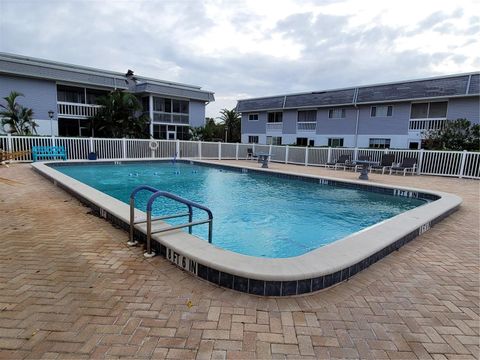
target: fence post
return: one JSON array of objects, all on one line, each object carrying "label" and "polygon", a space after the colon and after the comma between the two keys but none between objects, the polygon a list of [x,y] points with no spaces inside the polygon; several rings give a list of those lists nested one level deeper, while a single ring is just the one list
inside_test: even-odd
[{"label": "fence post", "polygon": [[418,156],[418,162],[417,171],[417,175],[420,175],[422,166],[423,165],[424,149],[420,149]]},{"label": "fence post", "polygon": [[124,138],[122,138],[122,155],[123,159],[126,159],[126,153],[127,155],[126,148],[126,139]]},{"label": "fence post", "polygon": [[7,136],[7,150],[10,152],[12,152],[12,147],[13,149],[12,142],[12,137],[10,133],[8,133]]},{"label": "fence post", "polygon": [[308,166],[308,154],[309,156],[308,150],[309,150],[308,146],[306,146],[305,151],[305,166]]},{"label": "fence post", "polygon": [[176,158],[180,158],[181,157],[180,150],[180,141],[178,138],[176,141]]},{"label": "fence post", "polygon": [[239,150],[239,143],[236,143],[236,152],[235,159],[238,160]]},{"label": "fence post", "polygon": [[222,153],[221,150],[221,142],[218,142],[218,160],[221,160]]},{"label": "fence post", "polygon": [[358,147],[355,147],[354,150],[354,159],[355,161],[358,160]]},{"label": "fence post", "polygon": [[56,146],[56,142],[55,137],[56,136],[52,135],[51,134],[52,146]]},{"label": "fence post", "polygon": [[94,152],[94,146],[93,137],[90,137],[89,140],[89,149],[90,151],[88,152]]},{"label": "fence post", "polygon": [[288,162],[289,151],[289,147],[290,146],[286,145],[285,156],[285,164],[289,163]]},{"label": "fence post", "polygon": [[272,144],[270,144],[269,147],[269,154],[271,157],[272,153]]},{"label": "fence post", "polygon": [[198,158],[201,159],[202,157],[202,142],[200,141],[198,141]]},{"label": "fence post", "polygon": [[461,164],[459,174],[459,178],[463,178],[465,165],[467,152],[466,150],[463,150],[461,161]]},{"label": "fence post", "polygon": [[331,158],[332,148],[330,147],[328,147],[327,162],[327,163],[331,163],[332,161],[332,156]]}]

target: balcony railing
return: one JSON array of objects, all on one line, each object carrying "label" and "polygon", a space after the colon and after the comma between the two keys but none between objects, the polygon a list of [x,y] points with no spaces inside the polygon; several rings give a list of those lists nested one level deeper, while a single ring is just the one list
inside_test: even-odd
[{"label": "balcony railing", "polygon": [[442,129],[445,125],[448,120],[446,119],[413,119],[415,120],[410,119],[409,124],[409,130],[415,130],[419,131],[428,130],[435,130]]},{"label": "balcony railing", "polygon": [[315,131],[316,129],[316,122],[297,122],[297,131],[307,131],[305,132]]},{"label": "balcony railing", "polygon": [[283,123],[282,122],[278,122],[270,123],[267,122],[266,126],[266,130],[272,132],[282,132],[283,127]]},{"label": "balcony railing", "polygon": [[75,118],[80,118],[85,119],[90,117],[95,116],[98,110],[101,106],[100,105],[86,104],[79,103],[57,102],[57,108],[58,116],[62,117]]}]

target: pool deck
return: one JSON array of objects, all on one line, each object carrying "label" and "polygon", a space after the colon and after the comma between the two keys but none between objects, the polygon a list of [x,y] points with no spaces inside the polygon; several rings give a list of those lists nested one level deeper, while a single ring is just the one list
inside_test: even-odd
[{"label": "pool deck", "polygon": [[[335,287],[310,295],[285,298],[264,298],[224,289],[189,275],[162,258],[143,259],[141,248],[127,248],[127,233],[90,214],[89,209],[24,164],[0,167],[0,226],[2,245],[0,252],[0,358],[93,358],[108,357],[198,359],[244,358],[316,358],[447,359],[452,358],[475,359],[480,356],[479,264],[480,256],[480,181],[422,176],[371,175],[371,183],[393,184],[450,192],[461,196],[464,202],[459,210],[405,246]],[[358,173],[273,163],[272,169],[356,180]],[[215,161],[257,168],[259,164],[253,161]]]}]

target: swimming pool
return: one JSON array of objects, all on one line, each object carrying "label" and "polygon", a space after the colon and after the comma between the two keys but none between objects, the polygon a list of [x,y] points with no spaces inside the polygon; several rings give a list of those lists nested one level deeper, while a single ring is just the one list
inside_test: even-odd
[{"label": "swimming pool", "polygon": [[[159,163],[145,162],[119,164],[58,166],[57,170],[128,204],[130,194],[135,187],[147,184],[160,190],[170,192],[208,207],[213,213],[213,244],[218,247],[246,255],[261,257],[280,258],[298,256],[331,243],[403,212],[425,204],[427,200],[423,199],[396,196],[350,188],[343,188],[249,172],[240,172],[222,168],[209,167],[186,163]],[[154,204],[153,215],[157,216],[181,213],[185,205],[166,199],[160,199]],[[141,192],[136,201],[137,208],[144,212],[150,193]],[[207,240],[207,225],[193,227],[193,234]],[[184,223],[185,219],[169,219],[167,223],[174,224]],[[196,211],[194,219],[199,220],[205,215]]]},{"label": "swimming pool", "polygon": [[[288,223],[287,215],[298,230],[292,236],[307,234],[311,238],[301,244],[296,242],[291,248],[302,254],[294,256],[286,250],[278,250],[253,256],[219,247],[218,243],[232,244],[227,238],[248,234],[249,229],[242,229],[242,224],[224,240],[217,236],[222,233],[216,226],[217,235],[211,245],[201,237],[205,235],[204,230],[198,230],[199,237],[177,230],[152,234],[152,247],[157,254],[193,275],[223,287],[261,296],[286,296],[303,294],[324,289],[348,279],[414,239],[456,210],[463,200],[457,196],[443,192],[362,181],[341,179],[268,169],[259,169],[255,162],[228,164],[197,160],[181,160],[175,167],[165,158],[148,162],[135,160],[110,160],[33,163],[32,168],[91,208],[92,212],[125,230],[129,230],[130,208],[125,202],[130,187],[143,183],[147,178],[157,182],[157,188],[165,180],[185,196],[190,195],[200,202],[208,202],[214,208],[239,216],[242,208],[246,209],[245,223],[256,222],[259,229],[274,222],[273,230],[253,234],[248,245],[254,249],[262,249],[269,235],[274,249],[281,236],[269,234]],[[347,236],[324,244],[324,230],[312,227],[320,217],[313,210],[326,216],[325,227],[335,220],[343,227],[350,227]],[[145,243],[146,231],[144,224],[136,224],[133,237]],[[231,224],[235,219],[231,216],[225,216],[222,222],[220,214],[214,214],[214,225]],[[379,212],[384,219],[372,225],[365,218],[367,214],[378,216]],[[376,211],[361,205],[366,199],[376,204]],[[291,214],[304,208],[309,210],[301,218]],[[347,205],[358,201],[352,208],[363,212],[361,217]],[[144,212],[135,209],[135,217],[146,217]],[[391,212],[391,200],[394,200],[397,215]],[[318,207],[319,199],[328,202],[328,206]],[[342,233],[333,231],[330,235],[338,237]],[[233,204],[232,197],[239,200],[241,204]],[[333,207],[337,207],[336,216],[331,215]],[[276,195],[274,201],[267,201],[272,194]],[[247,246],[237,251],[252,251]],[[296,192],[295,188],[304,188],[303,193]],[[183,187],[185,182],[197,185]],[[346,221],[347,215],[356,221]],[[253,202],[253,194],[259,198]],[[141,209],[144,199],[138,203]],[[107,175],[98,176],[97,171]],[[254,203],[262,205],[255,209]],[[303,196],[309,200],[302,202]],[[303,224],[295,224],[302,219]],[[105,173],[100,168],[108,169]]]}]

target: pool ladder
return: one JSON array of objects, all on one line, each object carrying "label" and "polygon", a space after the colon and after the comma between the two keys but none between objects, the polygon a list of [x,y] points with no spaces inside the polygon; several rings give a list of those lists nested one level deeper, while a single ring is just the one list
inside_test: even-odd
[{"label": "pool ladder", "polygon": [[[202,205],[165,191],[161,191],[148,185],[143,185],[134,189],[130,196],[130,228],[128,246],[134,246],[138,244],[134,237],[134,228],[136,224],[146,223],[147,233],[145,257],[151,257],[156,255],[151,248],[151,238],[152,234],[161,233],[188,227],[190,235],[192,232],[192,227],[194,226],[208,223],[208,242],[212,244],[212,229],[213,215],[210,209]],[[152,207],[155,200],[160,197],[165,197],[184,204],[188,207],[188,212],[175,214],[152,218]],[[135,221],[135,196],[141,191],[148,191],[152,193],[147,203],[146,212],[146,219]],[[158,230],[152,232],[152,222],[169,219],[183,217],[185,217],[188,216],[188,222],[184,224],[171,226]],[[193,221],[193,208],[197,208],[206,212],[208,216],[208,219],[196,221]]]}]

